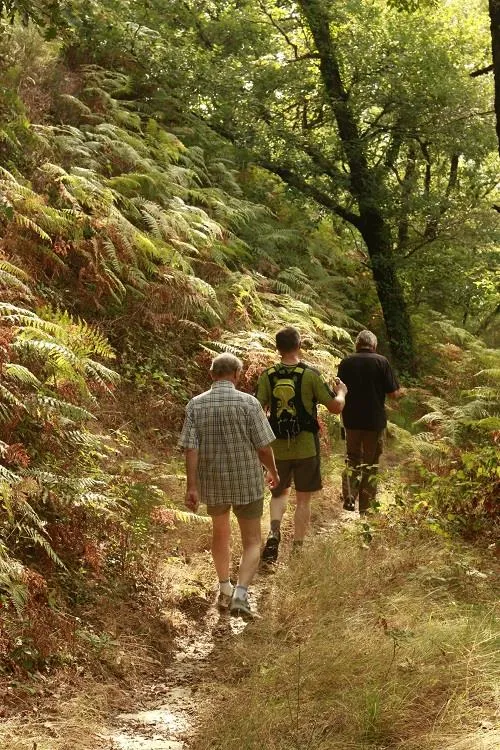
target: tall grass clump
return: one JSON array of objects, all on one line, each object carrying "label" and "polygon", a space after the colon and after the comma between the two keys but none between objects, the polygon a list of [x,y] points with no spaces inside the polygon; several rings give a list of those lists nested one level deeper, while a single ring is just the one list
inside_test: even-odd
[{"label": "tall grass clump", "polygon": [[320,540],[276,577],[263,620],[253,627],[221,659],[230,662],[240,685],[225,694],[223,722],[219,711],[202,730],[195,745],[197,750],[208,748],[286,750],[383,750],[483,750],[499,746],[500,733],[495,727],[495,690],[498,686],[498,642],[495,650],[494,589],[493,560],[487,556],[478,561],[468,550],[446,546],[440,538],[417,530],[396,530],[387,526],[375,530],[360,526],[355,530]]}]

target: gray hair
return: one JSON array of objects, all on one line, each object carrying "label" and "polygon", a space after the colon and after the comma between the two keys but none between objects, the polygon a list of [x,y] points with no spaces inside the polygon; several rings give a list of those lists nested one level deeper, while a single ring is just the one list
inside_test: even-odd
[{"label": "gray hair", "polygon": [[378,343],[377,338],[371,331],[367,330],[363,330],[357,335],[355,342],[356,346],[356,350],[364,348],[369,348],[375,351]]},{"label": "gray hair", "polygon": [[239,358],[228,352],[217,355],[213,360],[211,366],[210,371],[214,377],[221,377],[225,375],[232,375],[242,370],[243,368],[243,363]]}]

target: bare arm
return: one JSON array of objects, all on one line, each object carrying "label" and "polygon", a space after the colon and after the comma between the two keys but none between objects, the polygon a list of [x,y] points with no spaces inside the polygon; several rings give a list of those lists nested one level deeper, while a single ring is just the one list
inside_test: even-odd
[{"label": "bare arm", "polygon": [[270,476],[272,488],[278,486],[279,482],[279,478],[276,465],[273,451],[270,445],[257,449],[258,456],[261,462],[268,471]]},{"label": "bare arm", "polygon": [[391,392],[387,394],[389,398],[394,399],[398,399],[404,396],[406,392],[405,388],[400,388],[395,391]]},{"label": "bare arm", "polygon": [[196,512],[199,505],[199,501],[197,481],[197,476],[199,452],[198,449],[189,448],[185,450],[186,471],[187,479],[187,487],[185,503],[188,508],[194,512]]},{"label": "bare arm", "polygon": [[336,414],[340,414],[343,410],[345,405],[345,396],[347,393],[347,387],[338,377],[336,380],[336,396],[330,401],[326,404],[326,407],[330,413]]}]

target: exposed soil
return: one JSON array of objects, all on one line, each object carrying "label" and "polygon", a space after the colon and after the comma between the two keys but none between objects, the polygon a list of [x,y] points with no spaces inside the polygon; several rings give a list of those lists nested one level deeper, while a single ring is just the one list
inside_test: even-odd
[{"label": "exposed soil", "polygon": [[[195,729],[199,710],[198,695],[205,681],[214,681],[215,663],[211,657],[214,651],[228,639],[240,636],[247,623],[243,620],[218,611],[214,602],[195,632],[178,639],[176,653],[172,664],[166,669],[162,680],[146,686],[137,693],[137,712],[117,715],[116,725],[102,736],[103,741],[97,750],[186,750],[189,746],[189,739]],[[266,577],[260,577],[252,588],[251,600],[254,611],[258,612],[258,606],[266,592]]]},{"label": "exposed soil", "polygon": [[[197,629],[177,640],[177,649],[172,663],[165,670],[162,680],[145,686],[137,692],[137,710],[132,713],[122,713],[117,716],[115,725],[102,733],[102,743],[95,750],[188,750],[207,698],[205,685],[211,685],[223,678],[216,674],[218,669],[215,655],[228,639],[241,636],[247,624],[243,619],[230,616],[217,610],[214,597],[214,603],[199,621]],[[259,606],[265,609],[265,602],[271,591],[274,577],[271,573],[263,571],[256,577],[250,597],[254,612],[259,613]],[[342,512],[333,519],[315,527],[318,534],[334,533],[339,526],[350,523],[358,514]],[[288,552],[285,547],[281,564],[285,564]]]}]

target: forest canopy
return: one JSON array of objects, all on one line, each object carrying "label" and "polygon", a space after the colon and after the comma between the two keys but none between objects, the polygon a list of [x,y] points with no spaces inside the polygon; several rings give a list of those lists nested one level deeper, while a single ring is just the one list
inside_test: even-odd
[{"label": "forest canopy", "polygon": [[131,85],[149,110],[213,138],[215,134],[230,144],[239,163],[251,163],[277,176],[309,211],[328,218],[347,243],[359,247],[371,271],[392,351],[401,369],[413,373],[417,366],[410,320],[411,309],[426,304],[479,332],[489,325],[495,311],[497,216],[493,208],[498,182],[492,76],[470,77],[491,59],[490,19],[485,2],[346,2],[170,2],[131,0],[127,3],[82,1],[74,3],[4,4],[4,10],[44,24],[49,37],[58,31],[68,60],[73,66],[82,60],[132,73]]}]

